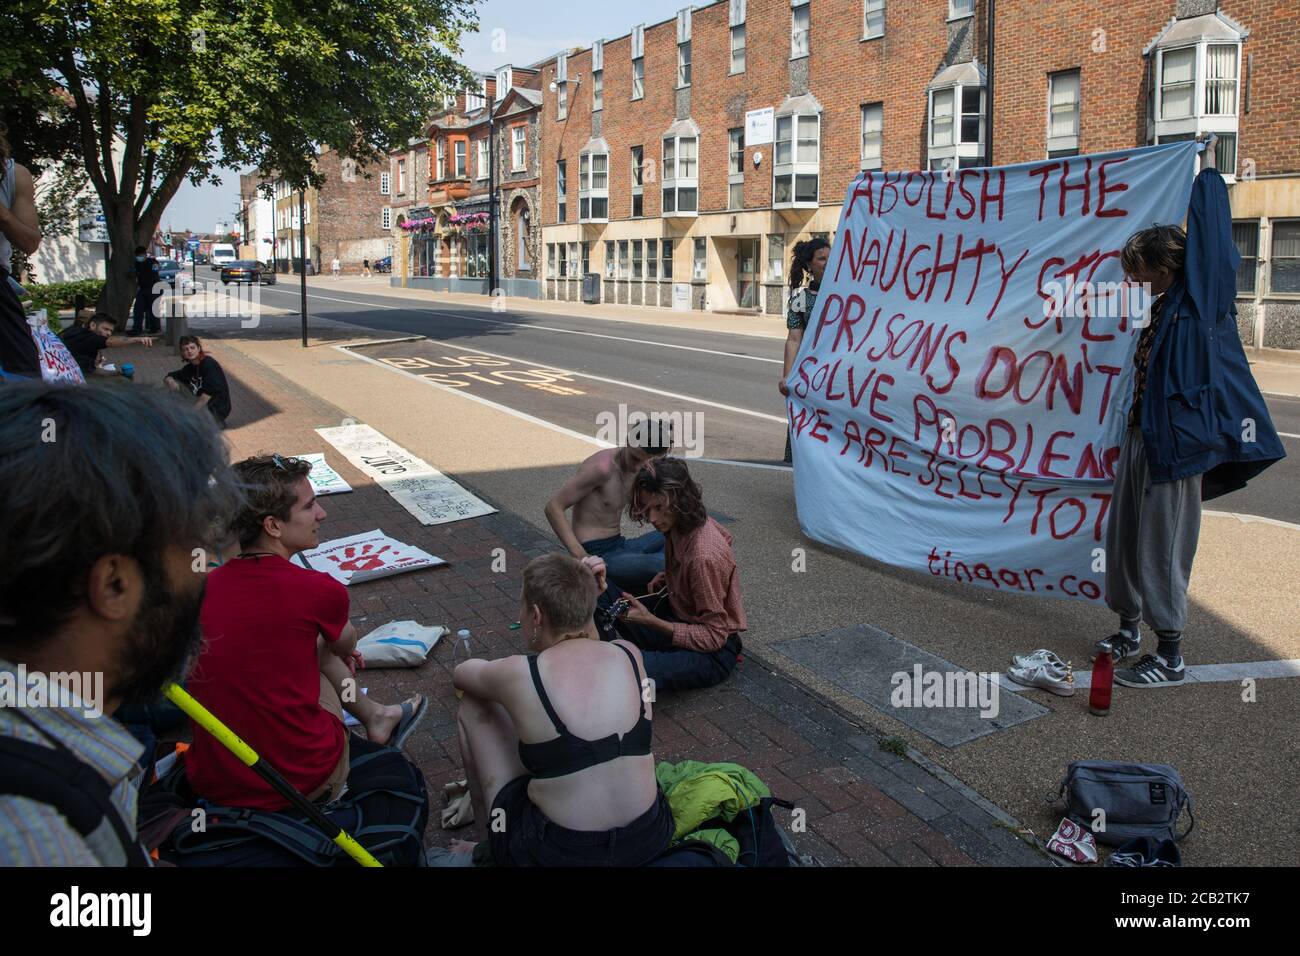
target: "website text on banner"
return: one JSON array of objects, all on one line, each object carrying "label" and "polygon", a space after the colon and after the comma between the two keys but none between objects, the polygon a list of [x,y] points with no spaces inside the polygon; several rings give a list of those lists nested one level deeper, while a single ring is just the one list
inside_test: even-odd
[{"label": "website text on banner", "polygon": [[994,168],[901,173],[864,172],[850,186],[813,316],[788,382],[797,510],[805,535],[887,563],[1003,591],[1098,601],[1104,593],[1104,537],[1116,457],[1132,389],[1132,353],[1150,302],[1139,288],[1126,285],[1118,256],[1129,234],[1156,223],[1181,223],[1186,215],[1198,143],[1184,143]]}]

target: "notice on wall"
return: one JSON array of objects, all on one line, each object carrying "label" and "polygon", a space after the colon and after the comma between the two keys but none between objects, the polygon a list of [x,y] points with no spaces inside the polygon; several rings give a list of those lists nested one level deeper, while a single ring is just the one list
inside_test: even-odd
[{"label": "notice on wall", "polygon": [[312,453],[295,456],[301,460],[310,462],[312,466],[308,478],[315,495],[320,496],[350,492],[354,489],[325,461],[324,453]]},{"label": "notice on wall", "polygon": [[745,143],[746,147],[773,143],[774,136],[774,107],[748,111],[745,115]]},{"label": "notice on wall", "polygon": [[1187,212],[1198,144],[1189,142],[1003,167],[903,173],[862,172],[850,185],[821,288],[788,383],[796,498],[801,527],[810,538],[940,578],[1013,593],[1101,601],[1105,587],[1104,543],[1114,470],[1132,393],[1132,356],[1140,330],[1149,320],[1149,296],[1124,280],[1119,255],[1128,236],[1155,223],[1181,223]]},{"label": "notice on wall", "polygon": [[330,541],[314,549],[296,554],[293,560],[306,568],[327,573],[346,586],[402,573],[437,566],[447,562],[414,546],[402,543],[377,530]]},{"label": "notice on wall", "polygon": [[368,475],[423,524],[434,525],[495,513],[495,509],[432,466],[415,456],[368,425],[347,425],[315,430],[360,470]]}]

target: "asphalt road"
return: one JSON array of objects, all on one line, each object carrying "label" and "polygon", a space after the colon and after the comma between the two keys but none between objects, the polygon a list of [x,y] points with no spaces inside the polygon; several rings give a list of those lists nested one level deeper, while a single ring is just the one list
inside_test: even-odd
[{"label": "asphalt road", "polygon": [[[377,337],[422,335],[427,340],[364,348],[361,354],[524,412],[585,435],[597,435],[619,409],[671,415],[681,437],[696,443],[702,457],[762,464],[780,464],[784,449],[783,404],[776,387],[781,371],[782,341],[774,338],[615,323],[579,315],[534,314],[428,303],[374,293],[322,291],[317,286],[308,292],[310,312],[376,332]],[[1208,508],[1300,524],[1300,398],[1267,396],[1268,407],[1290,457],[1271,468],[1243,490],[1209,503]],[[300,291],[287,285],[261,289],[267,304],[296,308]]]}]

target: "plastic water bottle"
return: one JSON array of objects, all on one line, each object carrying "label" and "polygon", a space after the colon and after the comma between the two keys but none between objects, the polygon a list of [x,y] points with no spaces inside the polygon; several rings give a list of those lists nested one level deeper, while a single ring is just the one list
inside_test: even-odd
[{"label": "plastic water bottle", "polygon": [[[470,641],[471,632],[467,629],[461,629],[457,631],[455,642],[453,646],[453,668],[463,662],[469,660],[472,656]],[[457,698],[463,698],[464,690],[456,689]]]}]

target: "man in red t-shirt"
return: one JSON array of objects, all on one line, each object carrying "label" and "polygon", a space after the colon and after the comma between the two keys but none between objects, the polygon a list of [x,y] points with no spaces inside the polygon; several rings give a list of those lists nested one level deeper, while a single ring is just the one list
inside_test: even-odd
[{"label": "man in red t-shirt", "polygon": [[[344,709],[361,722],[370,741],[401,747],[422,717],[428,703],[419,695],[400,705],[384,705],[357,692],[355,671],[357,633],[348,618],[349,600],[346,587],[330,576],[290,563],[294,554],[319,545],[318,528],[325,516],[308,481],[310,462],[275,455],[250,458],[234,466],[247,500],[231,526],[242,547],[238,556],[209,574],[201,618],[205,645],[186,686],[191,693],[310,799],[326,801],[339,796],[349,768],[348,735],[343,724]],[[197,724],[186,762],[188,781],[198,795],[215,803],[269,810],[283,809],[288,802]]]}]

